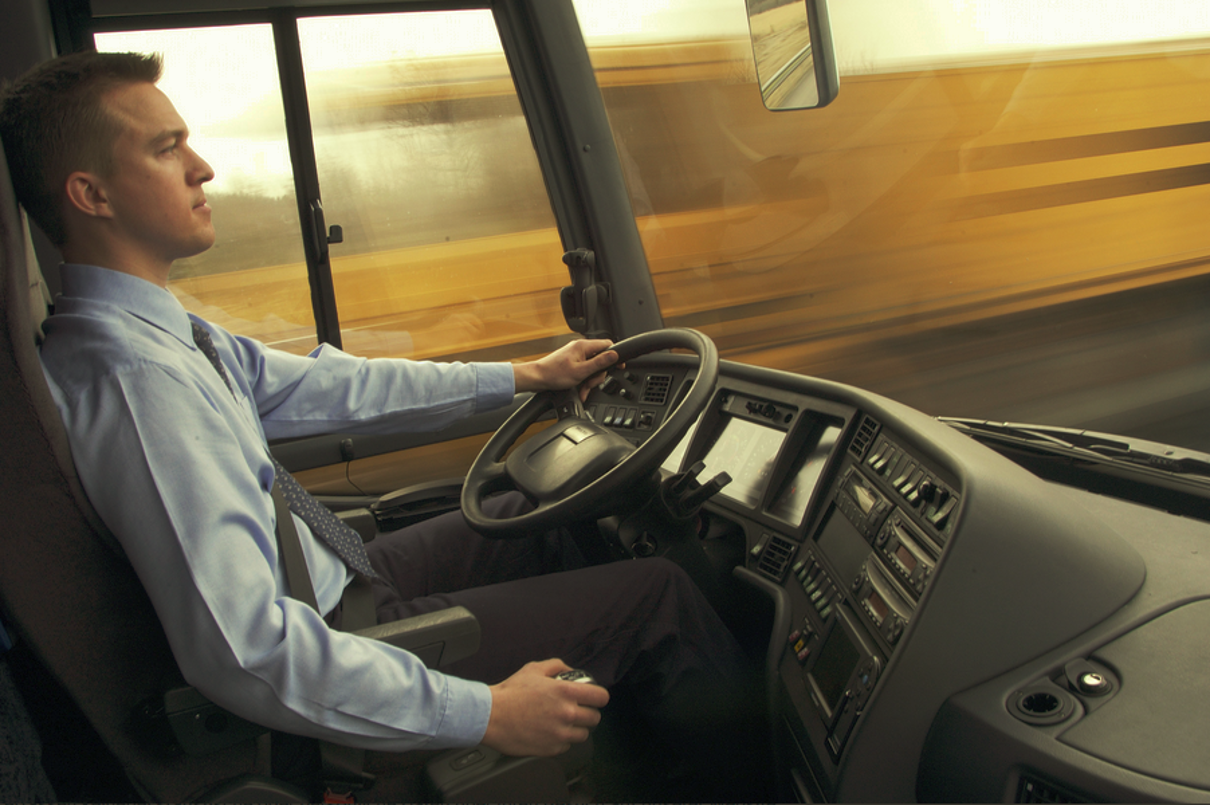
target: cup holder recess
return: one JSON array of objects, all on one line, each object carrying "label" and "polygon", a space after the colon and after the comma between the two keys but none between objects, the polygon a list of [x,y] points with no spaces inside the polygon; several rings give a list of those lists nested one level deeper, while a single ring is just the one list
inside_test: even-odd
[{"label": "cup holder recess", "polygon": [[1042,726],[1060,723],[1068,719],[1076,710],[1075,698],[1065,690],[1047,681],[1033,685],[1015,692],[1009,703],[1009,711],[1020,720],[1028,724]]}]

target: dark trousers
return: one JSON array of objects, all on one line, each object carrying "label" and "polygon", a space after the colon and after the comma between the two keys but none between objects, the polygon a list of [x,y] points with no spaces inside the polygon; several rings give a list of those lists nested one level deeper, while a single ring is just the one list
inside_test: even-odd
[{"label": "dark trousers", "polygon": [[[457,511],[375,539],[366,546],[377,573],[391,583],[375,582],[375,599],[380,623],[457,605],[466,606],[481,623],[481,647],[475,656],[442,668],[444,672],[493,684],[506,678],[527,662],[558,657],[572,667],[585,669],[607,688],[619,683],[644,687],[659,697],[691,675],[695,684],[728,686],[744,675],[741,649],[695,585],[676,564],[655,558],[586,567],[572,542],[555,532],[518,539],[488,540],[470,529]],[[523,512],[527,503],[517,494],[488,501],[498,518]]]},{"label": "dark trousers", "polygon": [[[481,626],[481,647],[473,657],[441,667],[443,672],[492,684],[507,678],[527,662],[556,658],[586,671],[640,714],[662,747],[647,753],[657,775],[679,765],[681,777],[666,783],[673,788],[646,789],[640,799],[742,801],[764,799],[759,770],[763,731],[753,717],[753,676],[741,648],[688,575],[675,563],[654,557],[587,567],[571,539],[557,532],[506,540],[487,540],[468,527],[458,511],[376,538],[366,546],[379,579],[373,585],[380,623],[462,604],[476,616]],[[499,518],[524,512],[529,505],[516,493],[487,501],[484,507]],[[374,795],[390,798],[394,793],[385,788]],[[650,771],[633,771],[646,781]],[[617,777],[617,764],[606,775]]]}]

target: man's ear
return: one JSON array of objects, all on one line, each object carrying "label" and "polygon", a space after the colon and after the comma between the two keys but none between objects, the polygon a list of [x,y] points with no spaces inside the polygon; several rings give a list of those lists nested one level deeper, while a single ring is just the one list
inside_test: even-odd
[{"label": "man's ear", "polygon": [[113,211],[109,203],[108,194],[104,185],[97,175],[89,172],[78,171],[70,174],[66,181],[66,199],[67,203],[85,215],[92,217],[107,218],[113,217]]}]

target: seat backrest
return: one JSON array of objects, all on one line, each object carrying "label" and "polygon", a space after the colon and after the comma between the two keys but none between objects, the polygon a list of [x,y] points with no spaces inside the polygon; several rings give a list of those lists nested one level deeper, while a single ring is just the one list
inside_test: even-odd
[{"label": "seat backrest", "polygon": [[16,635],[69,694],[138,787],[150,799],[169,803],[198,796],[220,780],[264,770],[253,741],[201,758],[163,758],[140,742],[131,718],[141,702],[163,691],[164,681],[177,673],[164,633],[141,584],[88,501],[75,472],[66,435],[41,368],[35,342],[37,323],[45,310],[36,269],[31,276],[26,226],[12,191],[7,163],[0,151],[0,427],[3,431],[0,471],[0,603]]}]

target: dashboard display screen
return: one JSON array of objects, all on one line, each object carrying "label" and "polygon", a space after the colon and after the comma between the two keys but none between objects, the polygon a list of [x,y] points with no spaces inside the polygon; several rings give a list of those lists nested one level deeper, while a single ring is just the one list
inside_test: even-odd
[{"label": "dashboard display screen", "polygon": [[725,423],[722,430],[704,458],[705,467],[698,480],[704,484],[721,472],[727,472],[732,480],[718,494],[750,507],[757,507],[768,484],[777,455],[785,436],[784,432],[738,418],[730,418]]},{"label": "dashboard display screen", "polygon": [[809,448],[798,469],[774,502],[770,510],[771,514],[788,523],[797,524],[802,520],[825,465],[842,431],[841,426],[829,425],[823,431],[813,447]]},{"label": "dashboard display screen", "polygon": [[816,540],[820,549],[832,564],[838,578],[844,583],[852,581],[862,569],[871,552],[870,545],[838,507],[832,506],[822,527],[817,534]]},{"label": "dashboard display screen", "polygon": [[847,683],[860,658],[860,654],[843,629],[838,626],[833,628],[821,647],[817,660],[810,673],[829,713],[834,712]]},{"label": "dashboard display screen", "polygon": [[866,604],[869,611],[873,617],[876,625],[881,626],[890,610],[886,602],[877,590],[871,590],[866,600]]}]

